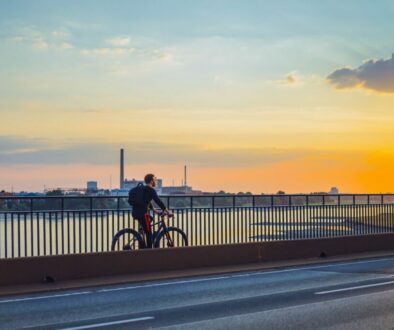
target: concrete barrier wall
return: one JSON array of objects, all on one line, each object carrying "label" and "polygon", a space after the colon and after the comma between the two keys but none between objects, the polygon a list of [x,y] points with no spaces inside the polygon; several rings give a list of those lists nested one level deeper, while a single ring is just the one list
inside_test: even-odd
[{"label": "concrete barrier wall", "polygon": [[57,281],[61,281],[120,275],[157,272],[209,267],[235,265],[273,261],[320,257],[322,253],[327,256],[335,256],[355,253],[394,250],[394,234],[381,234],[377,235],[355,236],[346,237],[251,243],[181,248],[97,253],[56,256],[50,256],[8,259],[0,259],[0,286],[5,286],[23,284],[41,283],[46,276],[50,276]]}]

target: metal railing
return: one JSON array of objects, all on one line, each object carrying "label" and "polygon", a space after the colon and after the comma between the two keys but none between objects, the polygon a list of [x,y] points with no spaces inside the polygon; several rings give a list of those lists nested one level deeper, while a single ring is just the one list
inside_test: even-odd
[{"label": "metal railing", "polygon": [[[279,240],[330,237],[394,232],[394,194],[376,195],[356,194],[358,195],[216,195],[184,196],[167,196],[161,197],[175,213],[175,218],[168,223],[180,228],[187,234],[191,246]],[[125,227],[138,228],[137,222],[132,219],[130,208],[125,197],[91,196],[93,197],[0,197],[0,258],[7,258],[109,251],[112,239],[116,232]]]}]

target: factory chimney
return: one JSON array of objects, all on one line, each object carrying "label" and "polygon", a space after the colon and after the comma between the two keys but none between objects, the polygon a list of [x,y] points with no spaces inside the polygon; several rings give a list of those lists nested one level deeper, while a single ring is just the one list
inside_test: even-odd
[{"label": "factory chimney", "polygon": [[120,189],[123,189],[124,183],[124,148],[120,149]]},{"label": "factory chimney", "polygon": [[184,169],[184,185],[186,188],[187,184],[187,168],[185,164]]}]

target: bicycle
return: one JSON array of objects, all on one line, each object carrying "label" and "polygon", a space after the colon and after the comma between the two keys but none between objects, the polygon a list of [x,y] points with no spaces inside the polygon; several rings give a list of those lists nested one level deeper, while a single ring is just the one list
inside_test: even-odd
[{"label": "bicycle", "polygon": [[[176,227],[167,226],[164,220],[166,215],[164,212],[159,214],[159,221],[151,223],[152,231],[152,248],[179,247],[188,246],[188,240],[186,234],[180,229]],[[143,249],[147,247],[145,236],[145,233],[140,225],[139,232],[131,228],[125,228],[119,231],[113,238],[111,246],[111,251],[130,250],[134,250]],[[153,231],[153,226],[158,226],[157,231]]]}]

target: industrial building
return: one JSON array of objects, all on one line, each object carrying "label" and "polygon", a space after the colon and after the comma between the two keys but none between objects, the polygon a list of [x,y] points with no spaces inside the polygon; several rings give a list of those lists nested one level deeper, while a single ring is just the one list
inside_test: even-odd
[{"label": "industrial building", "polygon": [[[179,186],[163,186],[162,179],[157,179],[157,183],[156,190],[158,194],[163,195],[176,195],[197,194],[201,194],[201,191],[194,191],[191,186],[187,186],[187,168],[188,167],[184,166],[184,177],[183,184]],[[137,180],[133,178],[132,180],[125,179],[124,164],[124,149],[120,149],[120,189],[114,189],[113,192],[117,195],[126,195],[130,189],[134,188],[140,183],[144,184],[144,180]]]}]

